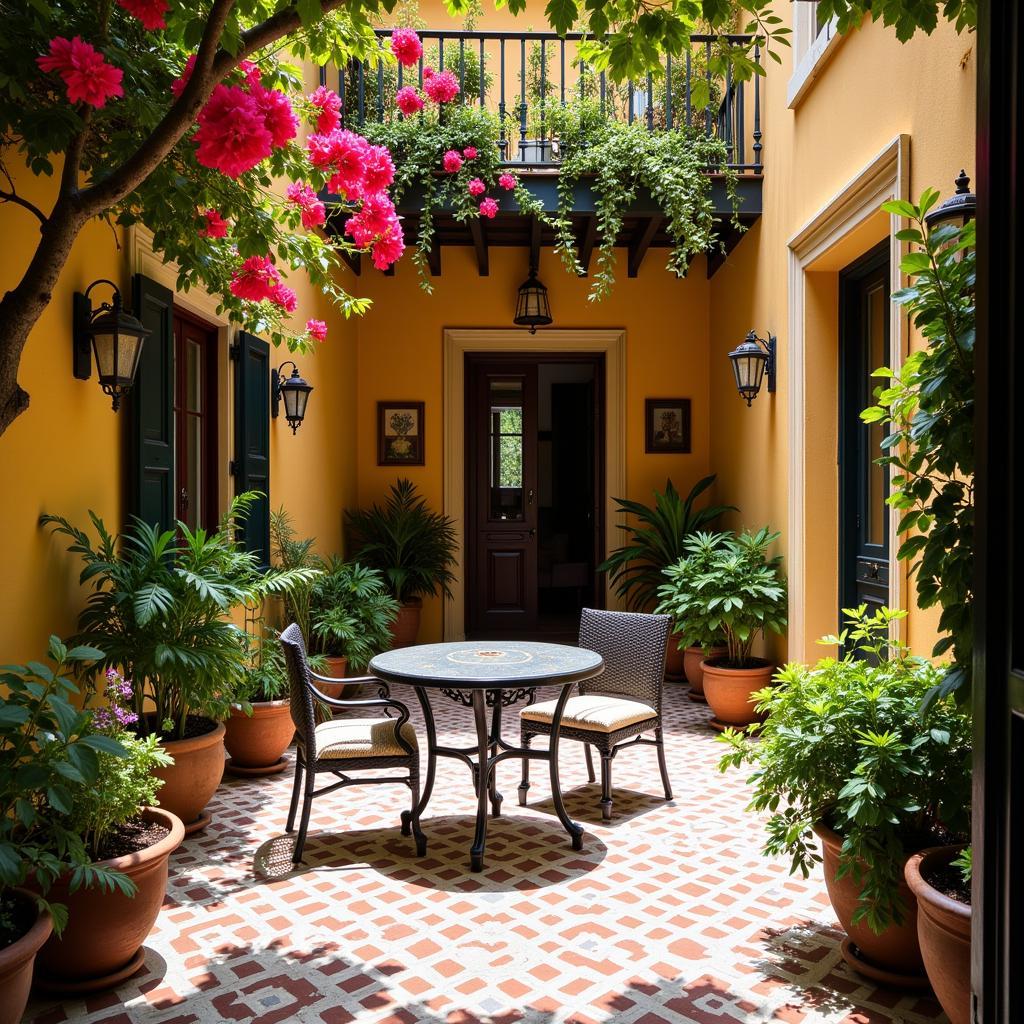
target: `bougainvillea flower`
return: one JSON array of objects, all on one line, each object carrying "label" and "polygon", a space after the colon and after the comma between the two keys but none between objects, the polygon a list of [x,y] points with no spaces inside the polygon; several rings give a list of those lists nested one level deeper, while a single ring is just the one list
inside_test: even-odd
[{"label": "bougainvillea flower", "polygon": [[146,30],[162,29],[166,27],[165,16],[169,6],[168,0],[117,0],[118,5],[138,19]]},{"label": "bougainvillea flower", "polygon": [[396,105],[400,112],[406,116],[410,116],[423,109],[424,104],[423,100],[415,88],[411,86],[406,86],[398,90],[395,97]]},{"label": "bougainvillea flower", "polygon": [[510,191],[515,189],[518,183],[518,181],[515,175],[508,173],[504,173],[499,177],[498,182],[499,186],[506,190]]},{"label": "bougainvillea flower", "polygon": [[329,184],[330,191],[347,196],[350,200],[362,196],[369,145],[364,138],[350,131],[341,130],[331,133],[332,155],[331,164],[333,171]]},{"label": "bougainvillea flower", "polygon": [[422,44],[417,34],[413,29],[405,28],[399,28],[394,30],[391,37],[390,46],[392,52],[400,64],[406,67],[412,67],[416,65],[423,53]]},{"label": "bougainvillea flower", "polygon": [[194,69],[197,57],[197,54],[191,54],[187,60],[181,75],[171,83],[170,89],[175,99],[178,98],[188,82]]},{"label": "bougainvillea flower", "polygon": [[228,223],[216,209],[211,208],[203,211],[202,215],[205,220],[205,226],[199,229],[198,233],[201,237],[216,238],[222,238],[226,236],[228,229]]},{"label": "bougainvillea flower", "polygon": [[311,105],[318,110],[316,125],[317,133],[326,134],[340,127],[340,114],[342,102],[340,95],[336,92],[324,86],[319,86],[309,98]]},{"label": "bougainvillea flower", "polygon": [[376,239],[387,233],[398,221],[393,202],[385,192],[367,197],[359,211],[345,222],[345,233],[351,236],[358,247],[364,248]]},{"label": "bougainvillea flower", "polygon": [[284,146],[297,135],[299,122],[292,108],[289,98],[283,92],[256,87],[252,91],[252,95],[263,110],[265,126],[271,134],[273,148],[279,148]]},{"label": "bougainvillea flower", "polygon": [[479,178],[472,178],[468,184],[469,195],[476,196],[482,195],[486,190],[486,184]]},{"label": "bougainvillea flower", "polygon": [[498,203],[492,198],[486,198],[481,203],[479,209],[481,215],[492,220],[498,212]]},{"label": "bougainvillea flower", "polygon": [[49,54],[38,57],[36,62],[43,72],[57,72],[65,83],[68,100],[73,103],[81,102],[101,109],[109,98],[123,96],[122,78],[123,71],[107,63],[102,54],[76,35],[70,40],[63,37],[56,37],[50,41]]},{"label": "bougainvillea flower", "polygon": [[366,195],[372,195],[386,190],[394,181],[395,169],[390,152],[386,146],[376,146],[370,145],[368,149],[364,169],[364,191]]},{"label": "bougainvillea flower", "polygon": [[460,92],[459,84],[454,74],[450,71],[442,71],[429,75],[424,74],[424,90],[429,98],[435,103],[440,104],[451,102]]},{"label": "bougainvillea flower", "polygon": [[380,270],[385,270],[400,259],[405,249],[404,240],[400,224],[396,219],[386,234],[372,245],[372,259],[375,267]]},{"label": "bougainvillea flower", "polygon": [[271,298],[274,289],[281,283],[280,275],[269,256],[254,255],[249,257],[233,275],[229,286],[232,294],[241,299],[258,302]]},{"label": "bougainvillea flower", "polygon": [[295,292],[289,287],[282,283],[278,283],[271,288],[269,298],[274,303],[283,309],[286,313],[293,313],[297,307],[297,297]]},{"label": "bougainvillea flower", "polygon": [[442,161],[444,170],[449,173],[456,173],[463,167],[463,160],[460,154],[454,150],[448,150],[443,156]]},{"label": "bougainvillea flower", "polygon": [[478,150],[472,146],[468,146],[463,149],[462,154],[466,160],[474,160],[478,155]]},{"label": "bougainvillea flower", "polygon": [[287,199],[302,210],[301,219],[303,227],[310,229],[323,225],[326,221],[326,214],[324,202],[320,201],[312,187],[300,181],[289,185],[286,191]]},{"label": "bougainvillea flower", "polygon": [[306,321],[306,330],[309,335],[316,340],[322,342],[326,340],[327,334],[327,326],[326,322],[316,319],[310,319]]},{"label": "bougainvillea flower", "polygon": [[241,72],[245,79],[245,84],[249,89],[254,90],[262,87],[262,79],[260,69],[254,62],[247,60],[242,60],[238,66],[238,71]]},{"label": "bougainvillea flower", "polygon": [[194,137],[197,146],[196,157],[199,163],[234,178],[256,166],[271,154],[274,137],[266,125],[267,114],[257,99],[238,86],[226,86],[222,84],[216,87],[197,119],[198,129]]}]

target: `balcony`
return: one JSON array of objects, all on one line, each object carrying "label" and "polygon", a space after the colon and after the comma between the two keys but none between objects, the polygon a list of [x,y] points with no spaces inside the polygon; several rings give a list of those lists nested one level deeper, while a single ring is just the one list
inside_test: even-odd
[{"label": "balcony", "polygon": [[[616,84],[580,59],[581,34],[420,30],[424,51],[417,68],[405,69],[372,59],[320,74],[322,83],[336,88],[342,98],[346,126],[358,130],[393,117],[395,92],[407,84],[422,87],[427,66],[451,71],[461,84],[457,103],[496,113],[499,123],[498,145],[502,165],[514,171],[548,214],[557,211],[561,145],[551,114],[578,98],[594,101],[607,119],[643,124],[651,132],[684,128],[723,143],[726,160],[707,167],[717,231],[723,249],[707,253],[707,273],[710,278],[761,213],[763,133],[759,74],[746,82],[735,82],[730,71],[719,79],[710,70],[715,47],[750,43],[752,36],[692,36],[693,46],[681,60],[666,59],[660,70],[648,73],[642,81]],[[433,211],[434,241],[427,262],[431,276],[440,276],[443,247],[454,245],[475,247],[479,274],[487,277],[489,246],[529,247],[535,259],[540,247],[557,245],[556,232],[539,217],[522,215],[509,196],[498,196],[500,214],[492,220],[458,219],[448,207]],[[627,209],[615,245],[628,249],[627,274],[635,278],[649,249],[673,247],[662,210],[647,189],[640,189]],[[571,219],[581,266],[586,276],[597,237],[597,214],[593,181],[582,178],[574,187]],[[424,197],[412,188],[399,203],[408,239],[418,233]],[[735,223],[726,180],[734,175],[739,207]],[[377,31],[379,45],[384,49],[391,31]],[[358,275],[362,269],[357,256],[349,264]],[[760,48],[755,45],[752,58],[760,66]]]}]

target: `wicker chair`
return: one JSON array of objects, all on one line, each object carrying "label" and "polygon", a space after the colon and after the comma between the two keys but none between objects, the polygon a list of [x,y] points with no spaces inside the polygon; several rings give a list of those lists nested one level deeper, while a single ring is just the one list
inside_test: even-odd
[{"label": "wicker chair", "polygon": [[[416,808],[419,802],[419,756],[416,732],[409,720],[409,708],[401,702],[390,699],[387,684],[373,676],[345,679],[349,683],[371,682],[377,684],[379,697],[375,699],[332,699],[315,688],[314,680],[335,681],[310,671],[303,635],[297,624],[291,624],[281,635],[289,679],[291,716],[296,727],[297,754],[293,790],[285,831],[292,833],[301,790],[303,797],[298,836],[292,858],[294,863],[301,862],[313,798],[348,785],[405,783],[412,793],[411,810],[402,811],[401,834],[414,836],[418,856],[426,853],[426,839],[421,830]],[[363,718],[337,718],[316,724],[314,698],[331,709],[356,710],[382,708],[397,711],[397,717]],[[345,772],[397,768],[408,768],[407,777],[349,778]],[[315,776],[322,773],[333,774],[340,780],[315,791]]]},{"label": "wicker chair", "polygon": [[[579,694],[569,698],[564,709],[559,738],[584,742],[589,779],[595,782],[591,745],[601,754],[602,818],[609,821],[612,814],[611,762],[628,738],[635,737],[628,745],[640,743],[656,746],[666,801],[672,798],[663,743],[662,702],[665,653],[671,622],[671,616],[582,609],[578,645],[601,654],[605,663],[604,674],[579,684]],[[549,735],[556,700],[527,705],[520,713],[522,746],[528,747],[533,736]],[[523,778],[518,790],[520,806],[525,806],[529,783],[529,760],[523,760]],[[654,730],[654,741],[640,734]]]}]

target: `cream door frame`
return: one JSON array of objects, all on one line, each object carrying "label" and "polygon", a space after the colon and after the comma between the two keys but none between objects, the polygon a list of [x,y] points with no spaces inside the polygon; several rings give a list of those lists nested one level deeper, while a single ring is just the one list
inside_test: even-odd
[{"label": "cream door frame", "polygon": [[[808,571],[805,532],[808,485],[806,477],[806,389],[805,276],[811,266],[879,210],[880,205],[889,199],[909,197],[910,135],[899,134],[788,241],[789,322],[788,359],[789,419],[791,438],[789,470],[789,658],[807,657],[805,575]],[[889,606],[903,608],[908,586],[906,568],[897,559],[899,513],[890,509],[890,561]],[[890,303],[890,366],[898,370],[908,353],[908,319],[899,307]],[[904,285],[899,266],[905,247],[894,236],[902,226],[900,217],[890,216],[890,290],[895,291]],[[904,621],[895,628],[905,630]]]},{"label": "cream door frame", "polygon": [[[443,337],[443,512],[455,521],[458,540],[453,597],[445,598],[443,613],[444,640],[451,641],[465,638],[464,541],[465,474],[465,354],[470,353],[599,353],[605,356],[605,537],[606,552],[616,547],[616,521],[611,495],[626,495],[626,337],[624,329],[549,329],[534,335],[522,329],[444,329]],[[615,607],[617,603],[606,582],[607,607]]]}]

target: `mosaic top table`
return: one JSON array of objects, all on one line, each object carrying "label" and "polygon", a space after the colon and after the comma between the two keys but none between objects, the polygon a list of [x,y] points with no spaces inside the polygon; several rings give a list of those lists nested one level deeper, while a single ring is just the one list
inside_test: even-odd
[{"label": "mosaic top table", "polygon": [[[582,848],[583,827],[571,820],[564,808],[558,778],[558,738],[564,707],[574,684],[603,673],[604,661],[596,652],[571,646],[530,642],[469,641],[415,646],[389,651],[372,658],[368,672],[386,681],[413,685],[424,714],[428,744],[428,762],[422,796],[416,810],[417,817],[425,810],[433,790],[437,755],[459,759],[470,767],[478,800],[475,837],[470,852],[470,870],[479,871],[483,869],[489,801],[492,816],[499,817],[502,798],[496,787],[495,765],[510,758],[549,761],[553,805],[571,840],[574,851]],[[501,736],[501,709],[532,698],[537,685],[551,685],[561,687],[553,718],[548,750],[534,750],[508,744]],[[476,747],[459,748],[439,746],[429,696],[431,689],[473,711],[477,738]],[[486,709],[491,708],[490,726]]]}]

